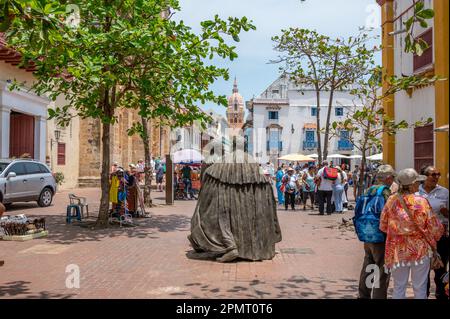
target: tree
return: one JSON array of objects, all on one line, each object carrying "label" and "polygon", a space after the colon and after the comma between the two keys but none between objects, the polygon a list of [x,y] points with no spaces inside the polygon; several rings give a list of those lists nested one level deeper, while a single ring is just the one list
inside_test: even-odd
[{"label": "tree", "polygon": [[[382,80],[382,67],[376,67],[370,70],[370,77],[361,79],[358,83],[357,88],[353,89],[351,93],[360,100],[355,105],[349,108],[346,117],[343,121],[336,121],[332,123],[331,135],[340,137],[342,129],[348,132],[348,141],[362,154],[360,175],[357,196],[363,192],[364,176],[368,153],[374,147],[381,148],[382,144],[382,134],[394,135],[400,130],[423,125],[432,121],[432,119],[427,119],[414,123],[408,123],[404,120],[397,122],[386,115],[382,105],[383,101],[391,98],[396,92],[412,89],[416,87],[433,83],[440,78],[436,77],[429,78],[418,76],[412,76],[399,78],[395,76],[387,77],[383,78],[388,84],[388,88],[383,92],[381,92]],[[357,104],[362,103],[362,107]]]},{"label": "tree", "polygon": [[[374,63],[373,56],[376,48],[369,49],[365,46],[369,38],[368,34],[363,34],[345,39],[332,39],[327,36],[321,35],[315,31],[305,29],[291,28],[287,30],[282,30],[282,35],[271,38],[275,43],[275,50],[283,54],[273,63],[286,63],[282,70],[290,74],[296,84],[314,88],[316,96],[317,110],[316,118],[317,128],[319,162],[328,155],[329,136],[331,116],[334,103],[334,93],[338,90],[346,89],[359,79],[367,74],[368,66]],[[320,112],[321,108],[320,100],[322,92],[329,92],[329,98],[327,108],[327,116],[325,122],[323,151],[322,149]]]},{"label": "tree", "polygon": [[7,41],[23,54],[23,65],[31,62],[36,65],[35,80],[33,90],[39,94],[48,94],[53,101],[62,94],[69,103],[48,111],[51,118],[55,118],[60,125],[67,125],[72,117],[79,116],[83,119],[89,118],[100,119],[102,127],[102,161],[101,184],[102,193],[97,227],[107,227],[108,221],[109,201],[108,197],[110,158],[110,127],[116,123],[116,110],[128,108],[137,109],[142,118],[166,118],[177,124],[188,123],[198,119],[204,122],[205,116],[196,105],[198,101],[204,103],[208,101],[226,106],[226,96],[217,96],[210,88],[210,84],[220,77],[228,79],[228,70],[204,63],[208,59],[218,57],[232,60],[237,57],[234,46],[225,44],[224,35],[231,36],[235,41],[239,41],[239,32],[256,29],[245,17],[222,20],[216,15],[214,19],[202,22],[202,32],[198,35],[194,34],[190,27],[183,23],[164,18],[161,13],[170,9],[175,11],[180,10],[178,0],[83,0],[71,1],[80,8],[81,23],[75,27],[65,22],[72,12],[66,12],[64,4],[53,0],[14,1],[19,7],[8,7],[10,20],[7,32]]},{"label": "tree", "polygon": [[429,47],[428,43],[421,38],[416,38],[414,35],[414,27],[418,22],[422,28],[428,28],[428,24],[427,20],[434,18],[434,13],[433,9],[425,9],[425,5],[423,1],[416,1],[414,5],[414,11],[412,16],[404,22],[406,35],[405,38],[405,46],[404,51],[407,53],[413,53],[421,56],[425,50]]}]

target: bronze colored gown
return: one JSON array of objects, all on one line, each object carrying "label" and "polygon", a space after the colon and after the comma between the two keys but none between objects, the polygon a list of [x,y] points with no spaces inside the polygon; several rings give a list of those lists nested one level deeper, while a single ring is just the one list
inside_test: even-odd
[{"label": "bronze colored gown", "polygon": [[271,260],[275,254],[275,243],[280,242],[282,238],[276,211],[276,204],[271,184],[264,175],[260,173],[258,164],[248,163],[239,164],[235,163],[225,164],[213,164],[206,169],[202,177],[202,186],[197,205],[191,223],[191,234],[188,238],[196,252],[212,253],[216,256],[220,256],[237,249],[237,257],[250,260]]}]

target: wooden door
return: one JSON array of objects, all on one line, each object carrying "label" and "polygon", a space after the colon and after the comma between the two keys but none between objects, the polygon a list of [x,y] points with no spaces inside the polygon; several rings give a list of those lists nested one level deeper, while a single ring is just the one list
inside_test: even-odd
[{"label": "wooden door", "polygon": [[34,159],[34,138],[35,120],[33,116],[15,112],[11,112],[10,123],[10,149],[9,151],[10,157],[19,157],[26,153],[28,153]]}]

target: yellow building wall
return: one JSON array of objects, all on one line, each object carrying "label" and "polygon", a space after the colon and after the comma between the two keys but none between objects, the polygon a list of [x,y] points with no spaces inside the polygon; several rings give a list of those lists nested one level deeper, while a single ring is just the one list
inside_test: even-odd
[{"label": "yellow building wall", "polygon": [[[449,123],[449,37],[449,0],[434,0],[435,20],[435,28],[434,32],[435,40],[435,74],[444,77],[445,81],[438,81],[435,86],[435,103],[436,120],[435,122],[436,128]],[[435,164],[442,174],[441,185],[448,188],[449,184],[448,178],[449,168],[449,134],[444,132],[436,132],[436,145]]]},{"label": "yellow building wall", "polygon": [[[383,74],[389,76],[394,75],[394,37],[388,34],[394,30],[393,18],[394,20],[394,15],[393,0],[385,0],[381,7],[382,13],[382,43],[383,47],[382,52],[382,56]],[[383,138],[383,160],[385,164],[389,164],[395,168],[395,136],[390,136],[384,133]],[[388,100],[383,101],[383,107],[386,113],[391,119],[395,119],[395,100],[393,95]],[[387,84],[383,83],[383,91],[387,90]]]}]

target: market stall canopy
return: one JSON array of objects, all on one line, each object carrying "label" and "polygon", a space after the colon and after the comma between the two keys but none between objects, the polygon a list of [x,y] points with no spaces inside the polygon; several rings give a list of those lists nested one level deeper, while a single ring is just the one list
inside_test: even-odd
[{"label": "market stall canopy", "polygon": [[348,156],[348,158],[353,159],[361,159],[362,157],[362,155],[360,155],[354,154],[356,155],[352,155]]},{"label": "market stall canopy", "polygon": [[312,155],[308,155],[308,157],[314,158],[318,158],[319,157],[318,154],[310,154]]},{"label": "market stall canopy", "polygon": [[383,159],[383,153],[378,153],[380,154],[377,154],[367,157],[368,160],[375,161],[382,161]]},{"label": "market stall canopy", "polygon": [[350,157],[340,154],[331,154],[330,156],[329,154],[327,158],[330,159],[346,158],[348,159]]},{"label": "market stall canopy", "polygon": [[173,153],[172,158],[174,164],[198,164],[202,162],[203,158],[203,157],[199,151],[192,149],[184,149]]},{"label": "market stall canopy", "polygon": [[306,156],[302,154],[289,154],[279,158],[277,159],[282,160],[291,161],[306,162],[310,162],[315,161],[315,159],[311,157]]}]

